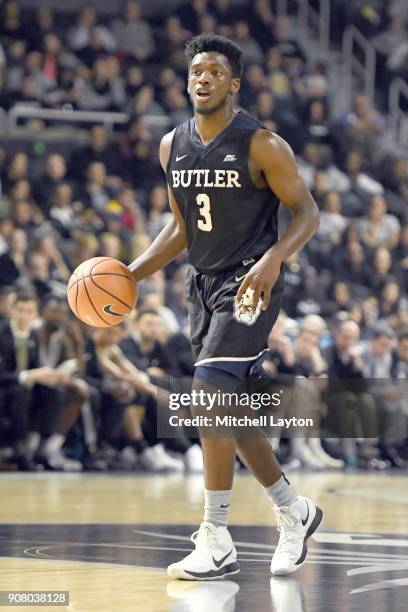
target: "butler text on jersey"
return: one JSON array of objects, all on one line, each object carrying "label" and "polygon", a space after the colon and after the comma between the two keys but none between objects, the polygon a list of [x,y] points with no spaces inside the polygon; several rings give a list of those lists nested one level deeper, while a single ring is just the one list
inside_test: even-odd
[{"label": "butler text on jersey", "polygon": [[171,170],[173,188],[184,187],[205,187],[226,188],[241,187],[239,180],[239,172],[236,170],[216,169],[212,170],[208,169],[191,169],[187,170]]}]

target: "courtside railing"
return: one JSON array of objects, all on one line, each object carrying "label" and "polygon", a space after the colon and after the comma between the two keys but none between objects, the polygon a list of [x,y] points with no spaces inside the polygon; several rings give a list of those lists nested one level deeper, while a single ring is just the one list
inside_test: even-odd
[{"label": "courtside railing", "polygon": [[394,78],[391,84],[389,92],[389,132],[392,142],[395,143],[398,148],[408,153],[408,113],[403,109],[408,107],[408,84],[402,78]]},{"label": "courtside railing", "polygon": [[124,113],[93,111],[61,110],[39,108],[35,108],[22,104],[18,104],[9,110],[8,115],[8,130],[9,132],[16,128],[19,119],[40,119],[48,121],[75,123],[100,123],[106,126],[107,129],[111,129],[115,124],[126,124],[129,120],[129,116]]},{"label": "courtside railing", "polygon": [[342,49],[344,77],[344,92],[348,97],[348,104],[352,105],[353,94],[355,90],[364,92],[372,104],[374,104],[375,90],[376,58],[375,48],[367,38],[354,26],[349,26],[344,33]]},{"label": "courtside railing", "polygon": [[[320,0],[318,10],[313,7],[309,0],[296,0],[296,18],[298,27],[308,41],[313,42],[318,41],[319,48],[321,52],[328,52],[330,47],[330,0]],[[288,0],[277,0],[277,15],[288,15]]]}]

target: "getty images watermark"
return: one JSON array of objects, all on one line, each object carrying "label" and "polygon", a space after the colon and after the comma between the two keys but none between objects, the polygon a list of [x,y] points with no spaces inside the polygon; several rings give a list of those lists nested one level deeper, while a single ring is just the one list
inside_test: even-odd
[{"label": "getty images watermark", "polygon": [[[171,427],[254,427],[276,427],[280,429],[303,428],[315,428],[314,418],[304,418],[279,416],[270,411],[281,407],[283,390],[273,393],[248,393],[226,392],[220,390],[209,392],[202,389],[194,390],[188,393],[171,393],[169,397],[169,410],[174,411],[179,411],[183,409],[190,408],[192,412],[203,411],[212,414],[197,414],[193,416],[174,414],[170,416],[168,422]],[[228,409],[232,409],[232,413],[226,413]]]}]

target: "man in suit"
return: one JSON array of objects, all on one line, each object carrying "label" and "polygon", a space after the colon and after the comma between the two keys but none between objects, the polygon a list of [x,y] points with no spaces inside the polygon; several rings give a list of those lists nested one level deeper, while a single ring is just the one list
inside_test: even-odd
[{"label": "man in suit", "polygon": [[46,410],[43,404],[42,391],[59,383],[60,379],[60,373],[48,367],[40,367],[39,350],[39,339],[37,333],[33,328],[34,322],[38,315],[38,307],[36,295],[26,293],[17,296],[10,322],[3,323],[0,332],[0,411],[8,416],[11,422],[14,448],[17,463],[21,469],[32,469],[30,445],[30,427],[31,407],[34,402]]},{"label": "man in suit", "polygon": [[[334,331],[333,337],[334,343],[324,356],[328,365],[329,387],[325,397],[326,403],[329,409],[329,426],[333,427],[334,431],[342,440],[342,451],[347,465],[354,465],[358,462],[364,467],[377,467],[371,460],[376,453],[373,440],[376,436],[378,425],[377,407],[372,394],[368,392],[367,384],[364,378],[364,363],[359,351],[360,329],[354,321],[344,320],[339,323]],[[356,442],[357,437],[366,438],[361,444],[358,450]]]}]

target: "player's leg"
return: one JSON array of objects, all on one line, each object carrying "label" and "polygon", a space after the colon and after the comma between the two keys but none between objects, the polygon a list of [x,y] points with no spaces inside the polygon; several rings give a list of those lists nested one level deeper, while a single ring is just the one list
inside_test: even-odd
[{"label": "player's leg", "polygon": [[[317,528],[322,518],[322,512],[311,500],[297,495],[287,479],[283,474],[275,458],[269,441],[262,434],[257,438],[238,435],[236,440],[238,452],[246,465],[258,480],[274,505],[280,533],[279,543],[272,560],[271,567],[272,573],[278,575],[291,574],[305,562],[307,552],[306,541]],[[235,298],[236,290],[231,279],[225,283],[226,289],[224,296],[225,309],[218,306],[217,315],[229,317],[223,323],[223,341],[227,343],[229,337],[234,338],[235,350],[240,350],[242,355],[248,355],[253,348],[260,350],[264,347],[266,341],[279,313],[281,303],[283,276],[275,285],[267,311],[258,310],[250,318],[245,308],[243,313],[235,306],[233,318],[228,316],[232,306],[228,301],[232,294]],[[250,367],[261,366],[266,354],[259,356]],[[233,361],[232,365],[238,362]]]},{"label": "player's leg", "polygon": [[245,464],[257,479],[272,502],[277,516],[280,538],[271,563],[271,570],[274,575],[286,575],[294,572],[305,562],[307,553],[307,540],[316,530],[322,519],[322,512],[310,499],[297,495],[287,478],[282,472],[275,458],[269,441],[264,437],[255,437],[243,438],[239,437],[236,441],[238,453]]},{"label": "player's leg", "polygon": [[[236,453],[235,442],[233,436],[221,437],[214,435],[214,429],[210,426],[207,430],[200,429],[200,437],[203,451],[204,465],[204,496],[205,500],[203,521],[198,530],[192,537],[195,544],[195,550],[180,561],[169,566],[168,572],[171,577],[192,580],[214,580],[239,572],[239,566],[237,562],[237,554],[227,527],[233,480]],[[193,383],[193,391],[203,391],[207,393],[216,393],[220,375],[215,368],[197,368],[196,376]],[[206,407],[202,405],[192,409],[193,416],[202,415]],[[221,407],[214,406],[213,414],[217,413]],[[221,378],[225,379],[227,375],[221,374]]]}]

